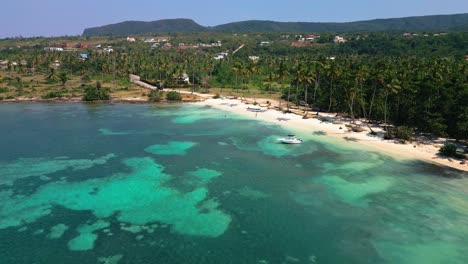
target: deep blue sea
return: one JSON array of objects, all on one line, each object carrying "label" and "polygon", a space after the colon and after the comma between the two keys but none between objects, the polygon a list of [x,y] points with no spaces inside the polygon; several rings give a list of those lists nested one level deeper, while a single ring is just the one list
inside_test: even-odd
[{"label": "deep blue sea", "polygon": [[358,147],[358,143],[346,143],[318,133],[300,136],[305,142],[299,145],[282,145],[276,139],[290,132],[278,126],[204,106],[186,104],[176,105],[54,103],[23,103],[19,104],[0,104],[0,264],[87,263],[121,264],[126,263],[250,263],[254,264],[293,263],[422,263],[468,263],[468,174],[414,160],[403,161]]}]

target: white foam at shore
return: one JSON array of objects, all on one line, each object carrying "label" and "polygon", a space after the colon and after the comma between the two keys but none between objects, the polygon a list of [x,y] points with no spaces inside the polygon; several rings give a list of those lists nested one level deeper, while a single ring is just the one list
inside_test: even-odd
[{"label": "white foam at shore", "polygon": [[[407,160],[416,159],[447,166],[468,172],[468,164],[462,164],[458,161],[439,157],[437,154],[440,146],[436,144],[402,144],[391,141],[384,140],[380,137],[369,135],[369,130],[367,129],[363,132],[348,132],[345,126],[346,122],[341,120],[343,124],[335,124],[328,122],[323,122],[316,118],[303,119],[302,116],[290,113],[286,114],[276,110],[270,109],[268,111],[259,113],[253,112],[247,110],[248,105],[238,100],[228,100],[229,103],[222,103],[223,99],[208,99],[202,102],[198,102],[193,104],[206,105],[237,114],[276,124],[297,134],[303,137],[314,136],[314,133],[320,131],[326,134],[321,140],[351,148],[360,149],[364,148],[373,151],[386,154],[400,160]],[[334,114],[320,113],[321,116],[334,117]],[[267,100],[257,100],[257,102],[262,103]]]}]

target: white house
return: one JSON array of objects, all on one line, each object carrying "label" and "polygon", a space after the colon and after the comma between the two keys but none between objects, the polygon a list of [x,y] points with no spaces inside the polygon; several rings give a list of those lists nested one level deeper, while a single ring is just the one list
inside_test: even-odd
[{"label": "white house", "polygon": [[224,52],[216,54],[217,55],[213,58],[216,60],[219,60],[223,59],[228,56],[228,53]]},{"label": "white house", "polygon": [[261,58],[258,56],[250,56],[248,57],[251,61],[256,62]]},{"label": "white house", "polygon": [[347,41],[342,37],[338,36],[335,36],[334,41],[334,43],[343,43]]},{"label": "white house", "polygon": [[126,41],[127,40],[129,42],[134,42],[137,40],[135,38],[127,37]]},{"label": "white house", "polygon": [[308,41],[313,41],[318,37],[316,35],[312,34],[311,34],[307,36],[306,39]]},{"label": "white house", "polygon": [[64,49],[60,47],[45,47],[44,50],[47,51],[63,51]]},{"label": "white house", "polygon": [[211,46],[216,47],[221,47],[222,45],[221,41],[217,41],[216,43],[212,43]]},{"label": "white house", "polygon": [[61,66],[61,61],[57,60],[56,60],[52,63],[51,63],[50,67],[57,69],[58,68]]},{"label": "white house", "polygon": [[260,44],[260,46],[265,46],[270,45],[270,42],[268,41],[262,41]]},{"label": "white house", "polygon": [[157,41],[153,38],[149,38],[143,41],[146,43],[153,43]]}]

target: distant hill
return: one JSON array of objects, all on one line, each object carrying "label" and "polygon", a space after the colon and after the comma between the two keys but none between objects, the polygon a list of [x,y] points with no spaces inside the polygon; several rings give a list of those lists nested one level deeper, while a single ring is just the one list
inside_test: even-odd
[{"label": "distant hill", "polygon": [[468,26],[468,14],[458,14],[456,15],[441,15],[384,19],[379,19],[364,21],[337,23],[296,22],[286,22],[260,21],[256,20],[230,23],[214,27],[213,30],[218,31],[232,31],[271,32],[303,32],[307,31],[312,32],[359,32],[398,31],[443,31],[456,30]]},{"label": "distant hill", "polygon": [[166,19],[149,22],[135,21],[129,21],[97,27],[85,29],[82,36],[91,36],[114,35],[127,35],[134,34],[157,33],[182,32],[199,32],[206,31],[207,28],[198,24],[190,19]]},{"label": "distant hill", "polygon": [[429,32],[438,31],[466,31],[468,28],[468,13],[464,14],[446,15],[439,15],[371,20],[340,23],[296,22],[282,22],[254,20],[230,23],[211,27],[205,27],[198,24],[190,19],[169,19],[150,22],[130,21],[93,28],[84,29],[83,36],[113,35],[123,35],[153,33],[186,32],[205,32],[209,31],[222,32],[373,32],[392,31],[396,32],[413,31],[425,31]]}]

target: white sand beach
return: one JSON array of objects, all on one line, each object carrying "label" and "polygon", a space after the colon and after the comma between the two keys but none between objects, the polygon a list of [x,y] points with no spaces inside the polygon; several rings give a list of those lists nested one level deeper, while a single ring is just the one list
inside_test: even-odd
[{"label": "white sand beach", "polygon": [[[316,133],[325,134],[341,141],[345,144],[354,144],[368,148],[391,156],[397,159],[418,159],[458,169],[464,171],[468,171],[468,163],[461,164],[461,160],[441,157],[437,155],[440,147],[443,143],[443,140],[435,142],[424,142],[414,141],[410,143],[403,144],[396,141],[383,139],[383,132],[381,128],[375,127],[371,127],[378,135],[371,135],[369,128],[363,126],[364,132],[350,132],[345,125],[350,124],[350,120],[342,118],[337,118],[335,114],[319,113],[319,118],[313,118],[303,119],[301,115],[290,113],[286,114],[277,110],[271,108],[264,112],[253,112],[247,110],[248,104],[243,103],[237,99],[206,99],[205,101],[196,103],[197,104],[205,105],[242,115],[248,116],[279,125],[295,133],[308,134]],[[262,106],[266,105],[266,99],[257,99],[256,101]]]}]

